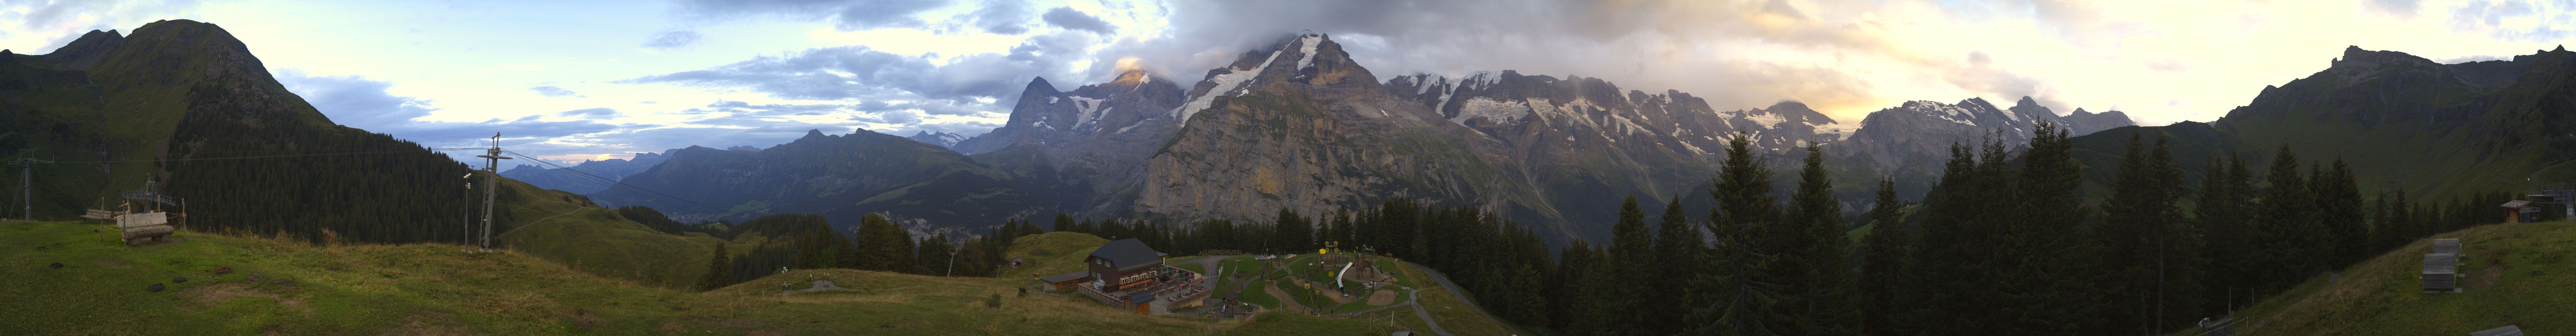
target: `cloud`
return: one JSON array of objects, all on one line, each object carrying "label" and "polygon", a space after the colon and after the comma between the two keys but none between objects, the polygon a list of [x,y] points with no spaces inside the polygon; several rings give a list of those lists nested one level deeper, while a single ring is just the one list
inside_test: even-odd
[{"label": "cloud", "polygon": [[2408,17],[2414,16],[2419,9],[2421,0],[2368,0],[2363,3],[2368,8],[2396,15]]},{"label": "cloud", "polygon": [[989,0],[983,3],[983,7],[968,14],[968,21],[981,30],[995,34],[1012,35],[1024,34],[1030,30],[1024,25],[1028,19],[1028,11],[1027,4],[1018,1],[1006,0]]},{"label": "cloud", "polygon": [[[1032,76],[1070,76],[1071,63],[1088,57],[1083,51],[1093,43],[1093,38],[1077,33],[1057,33],[1034,36],[1005,52],[962,55],[942,59],[928,55],[914,56],[883,52],[862,45],[811,49],[774,56],[766,56],[706,69],[640,77],[616,82],[629,84],[664,83],[709,87],[742,87],[778,98],[806,100],[902,101],[937,100],[993,111],[992,101],[1007,101],[1016,96]],[[934,114],[963,112],[933,111]]]},{"label": "cloud", "polygon": [[680,8],[686,14],[706,18],[748,18],[769,17],[808,20],[826,20],[834,23],[837,28],[844,31],[894,27],[921,27],[926,23],[913,15],[921,12],[946,6],[950,3],[944,0],[682,0]]},{"label": "cloud", "polygon": [[608,108],[589,108],[566,111],[557,113],[556,116],[577,117],[582,117],[588,119],[592,119],[614,117],[619,115],[618,111]]},{"label": "cloud", "polygon": [[529,89],[547,97],[559,97],[572,96],[577,94],[576,92],[553,86],[536,86]]},{"label": "cloud", "polygon": [[662,50],[675,49],[692,45],[700,41],[703,37],[700,33],[689,30],[675,30],[657,34],[647,40],[642,46],[649,49]]},{"label": "cloud", "polygon": [[1051,25],[1065,29],[1089,31],[1102,34],[1116,34],[1115,27],[1098,18],[1073,9],[1069,7],[1057,7],[1050,10],[1041,16],[1043,21]]},{"label": "cloud", "polygon": [[390,94],[385,90],[393,84],[354,76],[311,76],[293,69],[278,70],[276,77],[283,86],[300,96],[335,123],[410,140],[433,146],[468,144],[498,131],[511,138],[547,138],[573,136],[611,131],[621,127],[584,120],[553,122],[537,120],[533,115],[505,122],[498,119],[482,122],[448,122],[419,120],[437,110],[432,101]]}]

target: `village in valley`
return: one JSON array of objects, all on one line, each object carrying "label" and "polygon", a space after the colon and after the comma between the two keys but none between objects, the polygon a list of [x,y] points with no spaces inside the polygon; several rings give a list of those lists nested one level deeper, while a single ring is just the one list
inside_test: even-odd
[{"label": "village in valley", "polygon": [[1038,277],[1044,290],[1057,294],[1076,293],[1112,307],[1144,314],[1170,314],[1224,318],[1241,318],[1268,311],[1283,311],[1320,315],[1352,315],[1411,304],[1412,300],[1399,298],[1399,291],[1414,292],[1412,284],[1389,275],[1379,262],[1390,258],[1370,255],[1365,251],[1337,251],[1332,245],[1309,254],[1247,255],[1235,250],[1207,250],[1199,256],[1175,260],[1133,238],[1110,241],[1085,257],[1086,270]]}]

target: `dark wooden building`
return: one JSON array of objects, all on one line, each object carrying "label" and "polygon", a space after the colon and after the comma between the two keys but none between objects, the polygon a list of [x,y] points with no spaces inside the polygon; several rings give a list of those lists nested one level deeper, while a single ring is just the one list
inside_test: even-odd
[{"label": "dark wooden building", "polygon": [[1086,258],[1091,278],[1099,284],[1098,291],[1106,293],[1113,293],[1132,286],[1146,284],[1153,279],[1154,271],[1164,264],[1162,259],[1166,254],[1158,252],[1133,237],[1110,242],[1097,249]]},{"label": "dark wooden building", "polygon": [[2530,201],[2522,200],[2513,200],[2500,205],[2507,213],[2508,223],[2531,223],[2540,221],[2541,206]]}]

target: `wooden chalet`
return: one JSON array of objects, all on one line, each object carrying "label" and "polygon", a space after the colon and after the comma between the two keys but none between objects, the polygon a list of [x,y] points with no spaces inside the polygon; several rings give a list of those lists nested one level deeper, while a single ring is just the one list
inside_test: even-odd
[{"label": "wooden chalet", "polygon": [[2525,200],[2514,200],[2498,205],[2507,212],[2508,223],[2525,223],[2540,222],[2540,217],[2541,207],[2533,202]]},{"label": "wooden chalet", "polygon": [[1097,249],[1086,258],[1086,262],[1089,266],[1089,276],[1097,284],[1096,289],[1102,292],[1115,292],[1150,281],[1155,270],[1164,264],[1162,258],[1168,255],[1156,251],[1134,238],[1129,238],[1109,242]]}]

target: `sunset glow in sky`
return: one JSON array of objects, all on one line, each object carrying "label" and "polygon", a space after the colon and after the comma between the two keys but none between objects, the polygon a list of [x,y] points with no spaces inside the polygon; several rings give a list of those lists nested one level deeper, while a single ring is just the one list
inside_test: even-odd
[{"label": "sunset glow in sky", "polygon": [[1757,108],[1783,100],[1803,101],[1844,122],[1907,100],[1956,101],[1977,96],[2001,103],[2029,95],[2059,112],[2122,110],[2147,125],[2216,119],[2262,90],[2324,69],[2346,46],[2399,51],[2445,63],[2508,58],[2576,41],[2576,0],[2526,1],[1845,1],[1546,1],[1542,0],[1100,1],[913,0],[595,1],[114,1],[0,0],[0,49],[45,54],[91,29],[128,31],[157,19],[190,19],[218,24],[245,42],[280,80],[337,122],[439,147],[467,146],[497,130],[514,150],[569,162],[689,146],[772,146],[816,129],[838,135],[860,128],[901,136],[925,129],[975,136],[1001,124],[1020,88],[1041,75],[1062,89],[1108,80],[1121,59],[1167,77],[1191,82],[1245,50],[1302,30],[1330,34],[1381,79],[1419,72],[1456,75],[1484,69],[1603,78],[1628,89],[1660,92],[1669,88],[1709,99],[1717,110]]}]

